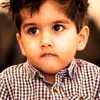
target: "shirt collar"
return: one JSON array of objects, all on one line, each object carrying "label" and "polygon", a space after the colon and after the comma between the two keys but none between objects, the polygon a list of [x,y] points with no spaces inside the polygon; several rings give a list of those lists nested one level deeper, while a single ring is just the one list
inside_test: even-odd
[{"label": "shirt collar", "polygon": [[[72,79],[74,79],[76,77],[77,73],[77,67],[78,67],[76,63],[76,59],[74,58],[68,68],[67,67],[64,69],[58,72],[57,74],[64,75],[62,76],[66,75],[70,77]],[[37,76],[37,72],[39,74],[40,73],[27,59],[26,63],[26,67],[28,72],[31,76],[33,78],[36,74]]]},{"label": "shirt collar", "polygon": [[26,63],[26,67],[28,72],[31,76],[33,78],[38,74],[36,73],[40,73],[39,72],[27,59]]},{"label": "shirt collar", "polygon": [[77,69],[76,59],[74,58],[71,63],[68,69],[69,74],[71,79],[74,79],[75,78],[75,74],[77,74],[77,71],[76,67]]}]

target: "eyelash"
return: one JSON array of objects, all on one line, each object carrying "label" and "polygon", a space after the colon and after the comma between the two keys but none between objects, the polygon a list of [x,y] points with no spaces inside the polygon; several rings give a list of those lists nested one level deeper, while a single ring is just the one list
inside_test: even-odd
[{"label": "eyelash", "polygon": [[[56,32],[59,32],[63,31],[65,28],[63,25],[56,24],[54,25],[52,30]],[[36,27],[31,27],[30,29],[29,27],[28,34],[34,35],[34,34],[39,33],[39,29]],[[63,28],[62,29],[59,31],[59,28]],[[32,34],[34,33],[32,33],[32,31],[36,33]],[[54,28],[55,28],[55,29],[54,30]],[[56,31],[56,29],[57,29],[57,30]],[[35,32],[35,31],[36,31],[37,32]]]}]

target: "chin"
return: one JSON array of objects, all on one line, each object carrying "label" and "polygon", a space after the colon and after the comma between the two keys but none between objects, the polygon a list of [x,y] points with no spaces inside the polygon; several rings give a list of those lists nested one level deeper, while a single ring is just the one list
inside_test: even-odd
[{"label": "chin", "polygon": [[42,71],[40,72],[48,75],[52,75],[57,73],[58,72],[60,71],[54,70],[56,71],[52,70],[44,70],[46,71]]}]

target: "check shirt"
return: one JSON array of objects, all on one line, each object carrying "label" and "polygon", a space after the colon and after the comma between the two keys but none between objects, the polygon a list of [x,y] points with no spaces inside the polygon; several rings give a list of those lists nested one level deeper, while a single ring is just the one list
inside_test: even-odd
[{"label": "check shirt", "polygon": [[86,99],[84,100],[100,100],[100,68],[95,65],[90,63],[83,60],[77,59],[73,59],[72,63],[69,66],[69,67],[62,70],[55,75],[55,84],[53,85],[45,81],[45,79],[38,70],[33,67],[28,61],[24,63],[17,65],[12,66],[3,71],[0,75],[0,100],[78,100],[82,97]]}]

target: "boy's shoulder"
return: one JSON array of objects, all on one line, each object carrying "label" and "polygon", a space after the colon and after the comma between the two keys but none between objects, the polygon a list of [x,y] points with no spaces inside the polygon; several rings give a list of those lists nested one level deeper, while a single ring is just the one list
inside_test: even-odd
[{"label": "boy's shoulder", "polygon": [[90,62],[80,59],[75,59],[76,65],[78,69],[79,69],[81,73],[86,74],[89,76],[97,77],[96,76],[96,74],[99,78],[100,76],[100,67]]},{"label": "boy's shoulder", "polygon": [[27,72],[26,67],[26,63],[20,63],[22,64],[14,65],[13,65],[7,68],[0,73],[0,79],[5,79],[6,77],[9,81],[10,80],[16,77],[16,78],[21,76],[25,76],[25,75]]},{"label": "boy's shoulder", "polygon": [[83,68],[91,69],[100,70],[100,67],[90,62],[86,61],[82,59],[75,59],[76,64],[80,67]]}]

